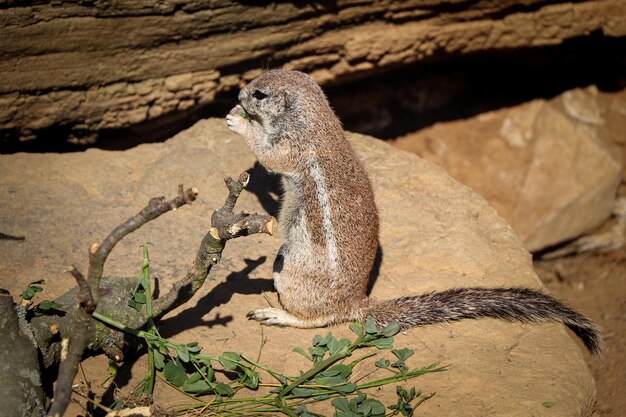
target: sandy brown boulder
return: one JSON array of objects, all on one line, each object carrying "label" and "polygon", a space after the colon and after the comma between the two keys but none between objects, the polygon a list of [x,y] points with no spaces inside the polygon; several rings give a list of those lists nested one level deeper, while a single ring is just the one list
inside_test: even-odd
[{"label": "sandy brown boulder", "polygon": [[529,250],[536,251],[576,237],[597,227],[611,215],[618,186],[623,173],[621,152],[614,140],[626,126],[618,103],[626,104],[626,90],[616,94],[602,94],[592,87],[584,90],[572,90],[551,101],[537,100],[516,107],[485,113],[470,119],[439,124],[399,139],[394,143],[401,148],[412,151],[444,167],[456,179],[482,194],[515,229]]},{"label": "sandy brown boulder", "polygon": [[[225,195],[222,178],[253,167],[255,161],[240,139],[228,131],[223,120],[205,120],[164,143],[145,145],[123,152],[90,151],[72,154],[21,154],[0,156],[0,194],[0,231],[27,236],[23,242],[0,240],[0,285],[17,295],[29,281],[45,277],[48,282],[44,295],[52,299],[74,284],[64,270],[71,262],[84,269],[88,245],[144,205],[151,196],[174,193],[179,183],[196,186],[201,194],[193,205],[165,215],[130,236],[113,250],[105,273],[132,276],[140,269],[142,243],[149,241],[153,269],[163,291],[186,269],[207,226],[211,208],[220,205]],[[454,180],[437,166],[371,138],[351,134],[352,142],[372,178],[381,216],[382,266],[371,295],[382,299],[457,286],[526,286],[541,288],[528,254],[514,232],[479,195]],[[546,402],[554,403],[550,416],[589,416],[595,400],[595,387],[580,348],[560,324],[519,325],[489,319],[413,329],[397,336],[395,345],[416,350],[408,365],[415,367],[437,362],[451,367],[446,372],[423,376],[406,384],[437,395],[419,407],[428,416],[544,415]],[[323,329],[263,328],[245,318],[246,311],[268,305],[263,293],[276,303],[270,278],[273,257],[279,246],[278,238],[258,235],[229,242],[220,264],[210,272],[215,281],[206,283],[192,301],[167,316],[160,325],[161,333],[179,342],[197,340],[207,352],[239,351],[256,358],[262,337],[268,339],[261,352],[261,362],[294,375],[304,367],[304,359],[290,351],[295,346],[308,346],[313,336],[330,330],[337,335],[350,336],[346,325]],[[253,169],[250,191],[241,195],[239,208],[251,211],[276,210],[276,187],[260,169]],[[107,361],[97,358],[85,362],[87,377],[100,382]],[[374,394],[385,403],[395,403],[395,385]],[[166,389],[158,390],[160,404],[171,404]],[[143,369],[140,360],[135,376]]]},{"label": "sandy brown boulder", "polygon": [[595,33],[611,38],[626,36],[626,6],[622,0],[594,0],[571,2],[528,0],[522,4],[514,0],[462,2],[441,0],[410,2],[381,1],[364,3],[360,1],[251,3],[228,0],[211,1],[199,0],[186,1],[170,0],[140,2],[124,0],[113,2],[1,2],[0,75],[0,137],[26,139],[47,134],[44,129],[56,126],[75,140],[87,142],[101,129],[122,128],[211,102],[215,95],[254,77],[262,67],[285,66],[309,72],[321,83],[374,73],[379,70],[441,57],[458,56],[478,52],[557,45],[566,40]]}]

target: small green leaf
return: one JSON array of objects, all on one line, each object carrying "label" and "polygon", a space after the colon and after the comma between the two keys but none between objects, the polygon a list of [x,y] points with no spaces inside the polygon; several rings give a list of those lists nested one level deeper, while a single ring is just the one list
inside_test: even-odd
[{"label": "small green leaf", "polygon": [[176,359],[175,361],[171,361],[166,364],[163,369],[163,373],[167,381],[169,381],[173,385],[177,387],[181,387],[187,380],[187,376],[184,367]]},{"label": "small green leaf", "polygon": [[382,358],[375,362],[375,366],[386,369],[390,365],[390,361],[386,359]]},{"label": "small green leaf", "polygon": [[63,304],[48,300],[43,300],[38,304],[39,308],[43,310],[56,309],[63,307]]},{"label": "small green leaf", "polygon": [[341,364],[337,364],[316,376],[315,379],[319,384],[332,386],[347,383],[350,376],[352,372],[352,368],[346,365]]},{"label": "small green leaf", "polygon": [[315,380],[318,384],[322,385],[331,386],[339,385],[347,383],[348,381],[344,376],[338,375],[334,375],[336,376],[319,376],[315,378]]},{"label": "small green leaf", "polygon": [[355,391],[357,387],[356,384],[352,383],[347,383],[349,384],[345,384],[331,387],[329,389],[336,391],[340,393],[345,394],[351,393]]},{"label": "small green leaf", "polygon": [[400,373],[405,373],[409,370],[408,368],[404,362],[399,360],[391,365],[391,366],[400,370],[402,372]]},{"label": "small green leaf", "polygon": [[344,412],[349,412],[350,410],[348,400],[345,398],[336,398],[332,400],[331,404],[337,409]]},{"label": "small green leaf", "polygon": [[178,357],[181,361],[186,363],[189,362],[190,357],[189,356],[189,352],[186,346],[184,345],[179,345],[181,346],[177,346],[176,350]]},{"label": "small green leaf", "polygon": [[353,322],[349,325],[349,329],[358,336],[360,336],[363,334],[364,330],[363,325],[359,322]]},{"label": "small green leaf", "polygon": [[385,409],[384,405],[377,401],[372,399],[373,404],[372,404],[371,408],[371,412],[372,416],[384,416],[385,414]]},{"label": "small green leaf", "polygon": [[390,337],[395,335],[400,331],[400,327],[398,323],[396,322],[392,322],[384,328],[382,330],[382,334],[386,337]]},{"label": "small green leaf", "polygon": [[354,398],[354,400],[355,404],[359,404],[363,402],[367,397],[367,395],[360,391],[358,391],[357,394],[356,398]]},{"label": "small green leaf", "polygon": [[370,344],[378,348],[379,349],[389,349],[393,347],[393,338],[391,337],[387,337],[383,338],[377,339],[371,341]]},{"label": "small green leaf", "polygon": [[117,363],[113,360],[110,359],[108,362],[108,372],[111,377],[115,377],[117,375],[119,367]]},{"label": "small green leaf", "polygon": [[357,410],[359,412],[364,416],[381,417],[385,415],[385,407],[378,401],[374,399],[366,398],[359,406]]},{"label": "small green leaf", "polygon": [[226,352],[221,356],[219,357],[219,361],[222,366],[227,370],[233,371],[238,367],[238,363],[237,362],[242,358],[237,353],[233,352]]},{"label": "small green leaf", "polygon": [[296,347],[292,349],[292,351],[298,353],[303,356],[307,359],[309,360],[313,360],[313,359],[310,354],[306,352],[303,348],[299,347]]},{"label": "small green leaf", "polygon": [[42,278],[41,280],[34,281],[29,284],[26,289],[22,292],[21,297],[22,299],[26,300],[30,300],[39,292],[43,291],[43,289],[40,285],[45,284],[45,282]]},{"label": "small green leaf", "polygon": [[312,388],[296,387],[291,392],[292,395],[296,397],[312,397],[316,394],[320,392],[320,391],[321,390]]},{"label": "small green leaf", "polygon": [[319,358],[323,357],[326,351],[323,347],[322,347],[319,346],[309,350],[310,354],[314,357],[318,357]]},{"label": "small green leaf", "polygon": [[206,379],[208,379],[210,381],[214,381],[215,376],[215,372],[213,368],[210,366],[208,366],[202,369],[206,369]]},{"label": "small green leaf", "polygon": [[155,349],[153,350],[154,362],[155,368],[159,370],[163,370],[163,368],[165,365],[165,360],[164,356],[159,350]]},{"label": "small green leaf", "polygon": [[192,343],[188,343],[185,345],[187,349],[190,353],[199,353],[202,349],[202,347],[197,344],[199,343],[195,342],[190,342]]},{"label": "small green leaf", "polygon": [[334,338],[333,337],[330,341],[329,339],[328,347],[329,353],[332,355],[339,353],[343,353],[347,351],[350,344],[349,340],[345,338],[338,340]]},{"label": "small green leaf", "polygon": [[142,307],[142,305],[135,302],[132,298],[128,300],[128,306],[139,312],[141,311]]},{"label": "small green leaf", "polygon": [[241,359],[241,355],[236,352],[225,352],[221,355],[224,357],[228,358],[233,361],[239,362]]},{"label": "small green leaf", "polygon": [[393,349],[392,352],[400,361],[405,361],[414,354],[414,351],[410,349],[404,348],[402,349]]},{"label": "small green leaf", "polygon": [[318,346],[328,346],[328,344],[337,339],[333,336],[331,332],[329,332],[325,337],[321,339],[317,345]]},{"label": "small green leaf", "polygon": [[253,389],[258,388],[259,382],[259,374],[255,371],[251,369],[247,368],[242,368],[243,372],[238,379],[240,383],[248,388]]},{"label": "small green leaf", "polygon": [[244,109],[243,108],[239,115],[245,120],[249,122],[252,120],[252,115],[249,113]]},{"label": "small green leaf", "polygon": [[146,303],[146,294],[142,292],[137,292],[133,294],[134,299],[137,303],[144,304]]},{"label": "small green leaf", "polygon": [[136,310],[137,311],[141,311],[142,307],[146,304],[146,294],[143,292],[139,292],[138,290],[130,294],[130,297],[128,301],[128,306]]},{"label": "small green leaf", "polygon": [[154,344],[157,348],[165,353],[169,354],[168,344],[166,340],[160,339],[158,339],[154,341]]},{"label": "small green leaf", "polygon": [[189,377],[185,383],[185,385],[192,384],[200,380],[201,379],[203,379],[203,376],[201,372],[200,371],[196,371],[191,375]]},{"label": "small green leaf", "polygon": [[226,370],[233,371],[238,367],[237,363],[233,362],[228,359],[221,357],[219,357],[219,361],[220,363]]},{"label": "small green leaf", "polygon": [[233,389],[228,385],[220,382],[215,385],[215,392],[220,395],[225,396],[232,396],[234,393]]},{"label": "small green leaf", "polygon": [[202,394],[212,392],[215,388],[209,384],[205,379],[201,379],[194,382],[187,381],[183,384],[182,388],[185,392],[193,394]]},{"label": "small green leaf", "polygon": [[373,318],[371,316],[369,317],[368,317],[365,323],[364,328],[367,334],[375,334],[379,332],[379,330]]},{"label": "small green leaf", "polygon": [[25,300],[31,300],[36,294],[37,293],[43,291],[43,288],[38,286],[29,286],[22,292],[21,297]]},{"label": "small green leaf", "polygon": [[59,303],[53,301],[47,300],[43,300],[34,308],[33,313],[35,317],[39,317],[43,315],[64,315],[65,311],[59,309],[64,306]]},{"label": "small green leaf", "polygon": [[546,408],[551,408],[555,406],[556,404],[555,402],[549,401],[548,402],[544,402],[542,405]]},{"label": "small green leaf", "polygon": [[351,374],[353,369],[349,366],[344,364],[336,364],[327,369],[324,373],[328,373],[332,375],[340,375],[347,376]]}]

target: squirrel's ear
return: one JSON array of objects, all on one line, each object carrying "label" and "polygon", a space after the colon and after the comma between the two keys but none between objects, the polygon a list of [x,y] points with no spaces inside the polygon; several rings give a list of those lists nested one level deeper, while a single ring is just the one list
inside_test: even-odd
[{"label": "squirrel's ear", "polygon": [[292,111],[295,106],[295,96],[288,91],[284,91],[284,107],[285,111],[290,111],[291,109]]}]

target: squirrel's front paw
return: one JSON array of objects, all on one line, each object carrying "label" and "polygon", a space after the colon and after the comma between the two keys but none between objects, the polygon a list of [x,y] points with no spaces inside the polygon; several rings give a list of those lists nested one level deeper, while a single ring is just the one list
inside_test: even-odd
[{"label": "squirrel's front paw", "polygon": [[249,127],[249,120],[246,120],[247,113],[243,107],[238,104],[232,109],[226,117],[227,126],[228,126],[230,130],[243,136],[244,131]]}]

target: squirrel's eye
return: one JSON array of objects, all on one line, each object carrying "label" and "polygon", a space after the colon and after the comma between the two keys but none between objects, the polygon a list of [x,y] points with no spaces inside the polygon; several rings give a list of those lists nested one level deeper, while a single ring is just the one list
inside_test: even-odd
[{"label": "squirrel's eye", "polygon": [[252,95],[255,99],[260,100],[262,100],[266,98],[267,96],[268,95],[264,93],[259,90],[255,90]]}]

